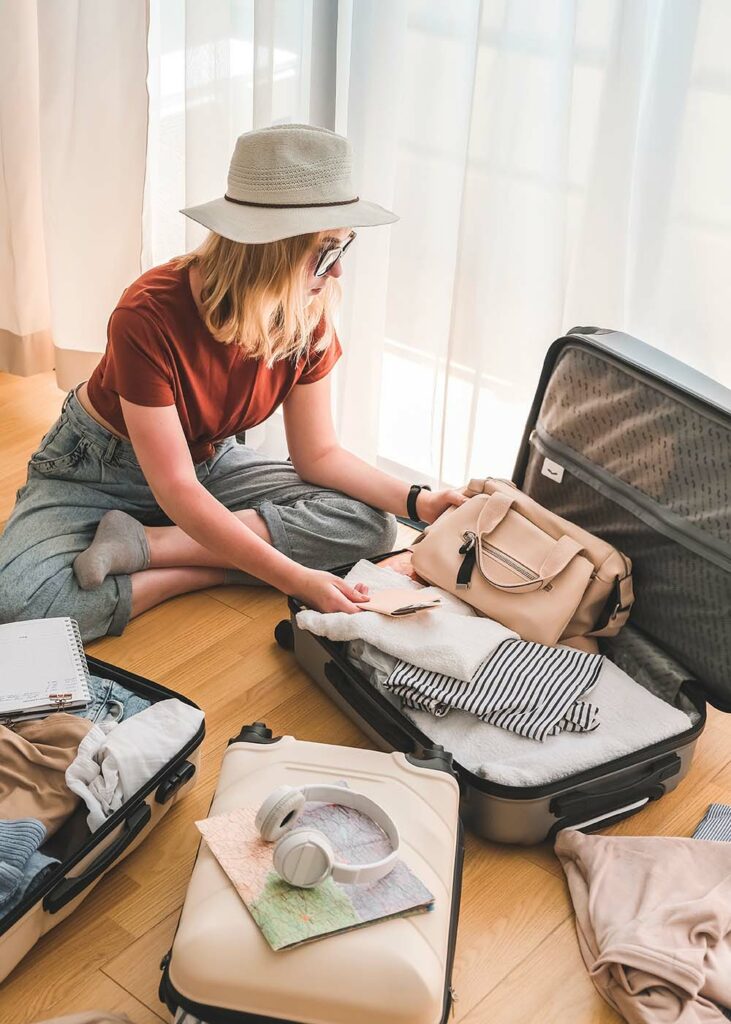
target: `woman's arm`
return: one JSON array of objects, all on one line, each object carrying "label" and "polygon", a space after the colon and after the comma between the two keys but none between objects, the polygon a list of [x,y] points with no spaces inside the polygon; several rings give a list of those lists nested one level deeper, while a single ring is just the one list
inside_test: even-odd
[{"label": "woman's arm", "polygon": [[363,596],[332,574],[303,567],[263,540],[207,491],[198,481],[182,427],[175,406],[151,407],[135,405],[122,398],[121,404],[127,430],[141,468],[158,503],[169,518],[187,534],[218,557],[225,564],[230,564],[274,586],[286,594],[297,596],[320,611],[358,611],[353,601],[363,600]]},{"label": "woman's arm", "polygon": [[[402,516],[407,514],[406,502],[410,484],[373,467],[339,445],[332,420],[329,375],[312,383],[295,386],[286,399],[283,406],[285,428],[289,452],[294,467],[301,478],[314,484],[338,490],[371,506]],[[448,489],[436,492],[422,490],[418,495],[416,504],[417,512],[423,521],[431,523],[450,506],[460,504],[467,499],[459,490]]]}]

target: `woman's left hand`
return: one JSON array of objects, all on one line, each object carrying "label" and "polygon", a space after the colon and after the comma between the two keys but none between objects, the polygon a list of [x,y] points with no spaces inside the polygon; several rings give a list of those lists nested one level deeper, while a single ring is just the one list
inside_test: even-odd
[{"label": "woman's left hand", "polygon": [[421,490],[418,494],[416,502],[416,510],[421,520],[428,524],[432,523],[444,512],[451,507],[460,505],[469,499],[461,491],[454,489],[449,489],[435,492]]}]

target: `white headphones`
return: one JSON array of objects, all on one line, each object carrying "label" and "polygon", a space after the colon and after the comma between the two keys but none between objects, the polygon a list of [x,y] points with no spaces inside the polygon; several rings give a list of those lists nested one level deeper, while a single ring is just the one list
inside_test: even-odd
[{"label": "white headphones", "polygon": [[[273,852],[273,864],[277,873],[291,885],[304,888],[313,888],[331,876],[335,882],[350,884],[375,882],[386,876],[393,868],[398,860],[399,834],[396,826],[387,813],[374,801],[365,795],[340,786],[328,785],[314,785],[297,788],[285,785],[274,790],[264,801],[256,815],[255,824],[264,840],[276,843]],[[368,815],[385,833],[392,845],[392,851],[382,860],[363,864],[348,864],[336,861],[330,841],[320,830],[306,827],[294,828],[308,801],[321,801],[352,808]]]}]

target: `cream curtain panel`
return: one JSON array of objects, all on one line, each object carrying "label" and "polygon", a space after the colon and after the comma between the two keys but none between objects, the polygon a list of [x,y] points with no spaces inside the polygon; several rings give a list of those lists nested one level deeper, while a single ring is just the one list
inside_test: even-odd
[{"label": "cream curtain panel", "polygon": [[87,376],[104,347],[106,322],[124,287],[139,273],[142,238],[142,209],[146,139],[147,14],[144,3],[115,0],[0,0],[0,364],[0,370],[26,375],[55,367],[60,387],[67,388]]}]

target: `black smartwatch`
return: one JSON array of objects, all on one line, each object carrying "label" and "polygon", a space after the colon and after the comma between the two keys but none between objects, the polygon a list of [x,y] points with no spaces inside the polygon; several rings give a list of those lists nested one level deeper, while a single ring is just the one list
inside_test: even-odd
[{"label": "black smartwatch", "polygon": [[422,489],[431,490],[430,485],[425,485],[413,484],[409,490],[406,503],[408,516],[410,520],[417,522],[421,521],[416,509],[416,503],[418,495]]}]

